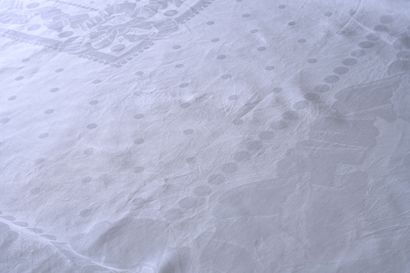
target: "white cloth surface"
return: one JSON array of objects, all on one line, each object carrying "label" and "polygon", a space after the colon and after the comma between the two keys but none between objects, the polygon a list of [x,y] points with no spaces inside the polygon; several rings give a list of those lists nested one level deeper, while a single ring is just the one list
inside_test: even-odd
[{"label": "white cloth surface", "polygon": [[98,273],[103,272],[144,273],[410,273],[410,1],[400,0],[127,0],[1,0],[0,9],[0,273]]}]

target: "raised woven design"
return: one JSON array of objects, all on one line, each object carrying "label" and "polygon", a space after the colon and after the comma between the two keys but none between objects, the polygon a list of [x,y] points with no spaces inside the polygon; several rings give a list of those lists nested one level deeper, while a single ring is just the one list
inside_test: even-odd
[{"label": "raised woven design", "polygon": [[51,1],[24,3],[14,0],[0,2],[0,35],[23,42],[36,44],[90,59],[101,63],[119,66],[125,63],[151,46],[157,41],[167,37],[178,30],[180,24],[184,23],[206,8],[214,0],[145,0],[133,2],[124,1],[120,3],[110,4],[105,4],[103,0],[94,6],[85,6],[80,3],[63,1]]}]

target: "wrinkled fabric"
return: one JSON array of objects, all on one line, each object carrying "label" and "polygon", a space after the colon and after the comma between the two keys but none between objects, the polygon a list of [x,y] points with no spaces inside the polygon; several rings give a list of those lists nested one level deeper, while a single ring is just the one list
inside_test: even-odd
[{"label": "wrinkled fabric", "polygon": [[0,8],[0,273],[108,273],[362,273],[366,272],[407,273],[410,269],[410,0],[291,0],[111,0],[91,1],[69,0],[2,0]]}]

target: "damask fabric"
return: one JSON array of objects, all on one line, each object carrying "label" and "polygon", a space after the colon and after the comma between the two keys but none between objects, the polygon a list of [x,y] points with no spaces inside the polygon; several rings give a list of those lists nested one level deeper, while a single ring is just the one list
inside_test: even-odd
[{"label": "damask fabric", "polygon": [[1,0],[0,8],[0,273],[252,273],[407,273],[410,269],[410,1],[400,0],[136,0],[66,0]]}]

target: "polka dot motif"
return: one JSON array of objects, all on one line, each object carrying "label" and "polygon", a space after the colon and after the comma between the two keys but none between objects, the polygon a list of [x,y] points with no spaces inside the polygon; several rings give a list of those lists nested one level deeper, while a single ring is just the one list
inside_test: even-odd
[{"label": "polka dot motif", "polygon": [[144,118],[144,114],[139,113],[134,115],[134,119],[138,119],[136,120],[143,119]]},{"label": "polka dot motif", "polygon": [[137,173],[142,173],[145,169],[145,168],[141,166],[138,166],[134,168],[134,172]]},{"label": "polka dot motif", "polygon": [[357,64],[357,60],[353,58],[347,58],[343,60],[342,63],[347,66],[351,66]]},{"label": "polka dot motif", "polygon": [[338,81],[339,81],[340,78],[336,75],[328,75],[330,76],[326,76],[324,79],[325,82],[328,83],[334,83]]},{"label": "polka dot motif", "polygon": [[87,128],[91,130],[97,128],[97,124],[93,123],[91,123],[87,125]]},{"label": "polka dot motif", "polygon": [[138,138],[134,140],[134,144],[139,145],[144,143],[146,141],[142,138]]},{"label": "polka dot motif", "polygon": [[224,176],[220,174],[213,174],[209,176],[207,180],[209,184],[216,185],[218,185],[224,183],[226,180]]},{"label": "polka dot motif", "polygon": [[261,131],[263,132],[259,133],[259,138],[262,140],[268,140],[273,139],[275,135],[273,131]]},{"label": "polka dot motif", "polygon": [[193,129],[187,129],[182,132],[186,135],[191,135],[195,132],[194,131]]},{"label": "polka dot motif", "polygon": [[235,153],[234,153],[233,157],[235,161],[240,162],[244,161],[248,161],[251,157],[251,154],[247,151],[239,151]]},{"label": "polka dot motif", "polygon": [[332,71],[336,74],[341,75],[345,74],[350,70],[346,67],[340,66],[341,67],[337,67]]}]

